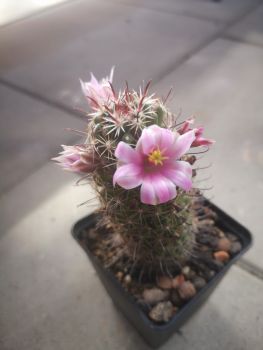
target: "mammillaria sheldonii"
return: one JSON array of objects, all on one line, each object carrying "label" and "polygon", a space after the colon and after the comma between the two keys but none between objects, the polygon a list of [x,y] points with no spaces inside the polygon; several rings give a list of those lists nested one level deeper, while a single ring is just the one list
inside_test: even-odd
[{"label": "mammillaria sheldonii", "polygon": [[192,206],[193,198],[199,194],[199,190],[193,187],[192,177],[197,173],[192,168],[196,158],[189,153],[190,147],[208,147],[215,141],[203,137],[204,127],[190,128],[195,121],[191,118],[179,123],[176,117],[166,108],[165,101],[153,94],[149,94],[149,82],[144,89],[137,91],[128,89],[128,83],[123,90],[116,92],[112,84],[113,68],[109,77],[98,81],[92,74],[90,82],[81,82],[82,89],[91,109],[83,143],[73,146],[63,146],[64,150],[59,157],[53,158],[65,169],[86,175],[90,174],[91,183],[97,192],[101,205],[100,211],[114,226],[123,237],[128,250],[135,260],[140,262],[145,266],[167,266],[173,261],[181,261],[191,252],[191,248],[194,242],[194,229],[192,223]]}]

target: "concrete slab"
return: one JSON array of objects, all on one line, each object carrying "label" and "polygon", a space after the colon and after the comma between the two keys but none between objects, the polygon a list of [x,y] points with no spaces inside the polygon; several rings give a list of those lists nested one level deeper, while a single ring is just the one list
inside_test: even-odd
[{"label": "concrete slab", "polygon": [[[2,350],[31,349],[38,350],[109,349],[116,350],[149,349],[125,319],[116,310],[83,252],[70,236],[70,227],[78,218],[88,213],[92,208],[76,208],[77,203],[92,195],[90,189],[86,187],[87,194],[82,188],[72,188],[70,182],[65,183],[62,176],[62,186],[53,191],[52,195],[40,202],[26,215],[9,228],[8,233],[0,238],[0,273],[1,277],[0,292],[0,337]],[[236,267],[232,269],[208,302],[182,330],[182,335],[176,335],[161,349],[183,349],[190,347],[197,350],[230,348],[234,350],[260,350],[263,321],[261,310],[263,282]],[[35,185],[42,176],[40,172],[31,176],[31,184]],[[49,178],[51,182],[56,180],[51,172]],[[24,183],[19,186],[26,191],[27,187]],[[18,207],[14,201],[14,210]]]},{"label": "concrete slab", "polygon": [[26,17],[49,8],[56,5],[60,4],[66,1],[73,1],[71,0],[46,0],[44,1],[26,0],[18,3],[16,0],[2,0],[0,4],[0,14],[1,12],[0,21],[0,26],[6,25],[18,20]]},{"label": "concrete slab", "polygon": [[263,5],[262,5],[254,11],[228,30],[226,35],[230,36],[232,38],[244,41],[252,44],[259,45],[263,46]]},{"label": "concrete slab", "polygon": [[[55,193],[63,186],[68,185],[69,189],[67,202],[73,206],[74,213],[84,216],[87,210],[85,206],[81,206],[78,208],[79,205],[92,197],[90,197],[90,188],[85,186],[76,186],[77,176],[70,172],[64,171],[56,164],[50,161],[31,174],[8,192],[1,195],[0,200],[1,205],[0,222],[0,237],[8,233],[11,228],[28,215]],[[90,204],[91,208],[94,208],[92,199]]]},{"label": "concrete slab", "polygon": [[202,188],[214,185],[213,190],[204,192],[208,197],[212,197],[215,203],[250,229],[254,235],[255,241],[253,248],[246,256],[247,260],[262,269],[263,265],[262,249],[263,245],[261,212],[263,191],[263,180],[262,176],[263,164],[262,142],[263,128],[262,112],[263,108],[262,92],[263,86],[263,49],[253,46],[219,39],[188,60],[178,69],[164,78],[162,82],[152,89],[164,94],[174,84],[174,98],[170,104],[172,109],[176,111],[182,108],[184,118],[194,113],[201,123],[205,124],[207,130],[206,135],[215,139],[217,143],[212,150],[205,155],[201,163],[208,165],[211,160],[213,164],[211,169],[200,171],[200,177],[204,179],[212,173],[212,180],[197,184]]},{"label": "concrete slab", "polygon": [[222,27],[210,22],[192,18],[187,18],[168,13],[161,13],[151,10],[94,0],[94,1],[80,1],[64,5],[61,9],[57,9],[11,26],[0,32],[0,38],[2,49],[0,72],[2,78],[47,98],[57,101],[68,106],[86,106],[79,87],[79,78],[90,79],[89,72],[92,71],[100,78],[108,74],[111,66],[116,64],[116,86],[124,85],[125,80],[129,80],[131,86],[138,86],[143,79],[148,80],[156,77],[160,72],[174,65],[213,36]]},{"label": "concrete slab", "polygon": [[66,127],[83,129],[85,121],[73,116],[51,107],[46,104],[19,93],[13,90],[0,85],[0,101],[1,109],[0,128],[1,132],[0,149],[1,174],[0,187],[0,194],[8,190],[37,168],[46,162],[60,150],[59,145],[73,142],[78,140],[79,136],[71,132],[65,131]]},{"label": "concrete slab", "polygon": [[207,19],[214,21],[226,22],[227,23],[232,21],[236,19],[240,16],[244,14],[260,2],[260,0],[232,0],[224,1],[202,0],[165,0],[161,1],[155,0],[111,0],[117,2],[118,2],[155,9],[159,11],[169,12],[173,12],[184,15]]}]

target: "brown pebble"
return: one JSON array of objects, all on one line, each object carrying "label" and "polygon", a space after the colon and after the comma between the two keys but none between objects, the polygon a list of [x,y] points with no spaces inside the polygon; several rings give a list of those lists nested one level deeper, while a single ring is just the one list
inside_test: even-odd
[{"label": "brown pebble", "polygon": [[110,258],[114,256],[113,255],[116,253],[112,251],[111,250],[108,254],[109,259]]},{"label": "brown pebble", "polygon": [[104,257],[104,256],[101,250],[100,249],[96,249],[94,252],[94,254],[98,257]]},{"label": "brown pebble", "polygon": [[122,280],[123,276],[124,275],[122,271],[118,271],[116,274],[117,279],[120,281]]},{"label": "brown pebble", "polygon": [[176,289],[177,288],[183,283],[185,282],[185,278],[183,274],[181,274],[179,275],[174,278],[173,277],[172,284],[172,288]]},{"label": "brown pebble", "polygon": [[144,301],[149,304],[155,304],[159,302],[163,301],[166,299],[168,299],[169,293],[170,292],[166,290],[164,291],[158,288],[154,288],[150,289],[145,289],[143,292],[142,296]]},{"label": "brown pebble", "polygon": [[176,312],[176,308],[174,308],[172,303],[169,301],[165,302],[161,302],[157,304],[157,305],[153,307],[149,314],[149,316],[153,321],[158,322],[168,322],[174,314]]},{"label": "brown pebble", "polygon": [[183,283],[178,287],[178,292],[180,296],[183,300],[188,300],[192,298],[196,293],[196,290],[194,286],[190,281],[187,281]]},{"label": "brown pebble", "polygon": [[96,230],[94,229],[89,229],[87,232],[88,238],[92,240],[95,240],[97,238],[98,234]]},{"label": "brown pebble", "polygon": [[162,276],[157,278],[157,284],[160,288],[165,289],[171,289],[172,287],[172,279],[170,277],[166,276]]},{"label": "brown pebble", "polygon": [[198,228],[207,228],[207,226],[213,226],[214,224],[214,220],[208,219],[203,219],[205,220],[198,221],[197,226],[198,224]]},{"label": "brown pebble", "polygon": [[222,262],[226,262],[228,261],[230,257],[228,253],[225,251],[219,251],[214,253],[214,258],[218,261]]},{"label": "brown pebble", "polygon": [[218,250],[223,251],[229,252],[227,251],[229,251],[231,247],[231,243],[229,239],[227,238],[223,238],[219,239],[217,246]]}]

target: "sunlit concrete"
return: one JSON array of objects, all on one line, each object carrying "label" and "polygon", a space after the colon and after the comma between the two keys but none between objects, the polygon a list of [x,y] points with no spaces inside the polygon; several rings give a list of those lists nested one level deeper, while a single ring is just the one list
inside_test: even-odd
[{"label": "sunlit concrete", "polygon": [[68,1],[74,1],[72,0],[23,0],[19,1],[15,0],[1,0],[0,5],[0,26],[2,26],[18,20],[28,16],[39,12],[43,10],[62,3]]}]

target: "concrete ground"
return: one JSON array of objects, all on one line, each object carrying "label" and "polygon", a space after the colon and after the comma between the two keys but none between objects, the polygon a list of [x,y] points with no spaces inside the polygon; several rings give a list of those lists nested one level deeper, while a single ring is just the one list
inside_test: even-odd
[{"label": "concrete ground", "polygon": [[203,349],[262,350],[263,256],[262,219],[263,176],[263,97],[263,0],[224,0],[219,3],[208,0],[75,0],[61,3],[40,12],[32,7],[0,21],[0,96],[1,118],[0,158],[1,162],[0,201],[0,350],[59,350],[148,349],[144,342],[112,304],[85,255],[70,237],[70,228],[76,220],[94,210],[96,201],[87,207],[77,205],[94,196],[89,186],[74,186],[75,176],[63,172],[48,160],[58,152],[60,143],[68,144],[79,141],[77,135],[63,131],[65,127],[83,128],[84,121],[74,107],[86,107],[77,80],[89,78],[90,70],[100,77],[108,73],[112,65],[116,65],[115,83],[118,88],[126,79],[132,87],[137,87],[143,79],[153,79],[153,89],[164,95],[173,84],[174,91],[170,107],[186,116],[194,113],[200,121],[206,125],[207,135],[216,139],[216,145],[202,162],[207,165],[210,161],[214,164],[202,177],[212,176],[209,182],[214,188],[206,193],[217,204],[251,230],[254,236],[254,245],[238,265],[234,266],[205,305],[182,329],[182,333],[174,335],[161,349]]}]

